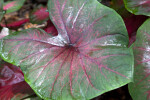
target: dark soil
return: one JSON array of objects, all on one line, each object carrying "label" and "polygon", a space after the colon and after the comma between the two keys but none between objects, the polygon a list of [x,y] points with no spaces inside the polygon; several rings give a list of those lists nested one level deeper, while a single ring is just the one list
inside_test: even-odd
[{"label": "dark soil", "polygon": [[111,91],[103,94],[91,100],[132,100],[132,99],[129,93],[128,89],[128,85],[126,85],[124,86],[119,88]]}]

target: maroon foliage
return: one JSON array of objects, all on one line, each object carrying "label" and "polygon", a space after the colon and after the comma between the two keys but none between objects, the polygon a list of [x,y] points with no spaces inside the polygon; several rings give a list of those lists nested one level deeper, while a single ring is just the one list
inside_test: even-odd
[{"label": "maroon foliage", "polygon": [[130,40],[129,46],[135,41],[136,37],[136,32],[137,30],[148,17],[140,15],[136,16],[137,15],[132,15],[126,18],[124,18],[124,19],[126,26],[129,36]]},{"label": "maroon foliage", "polygon": [[24,81],[24,77],[22,71],[17,67],[13,65],[6,63],[5,63],[1,65],[0,70],[0,100],[9,100],[13,98],[16,99],[14,98],[18,99],[17,98],[19,99],[20,97],[20,99],[25,97],[29,95],[32,95],[34,93],[27,83]]},{"label": "maroon foliage", "polygon": [[21,20],[12,22],[7,24],[8,25],[4,24],[0,24],[2,27],[14,28],[18,27],[27,22],[29,22],[29,19],[23,19]]},{"label": "maroon foliage", "polygon": [[58,33],[55,27],[51,21],[49,20],[46,22],[48,23],[44,30],[48,33],[49,33],[55,36],[59,34]]},{"label": "maroon foliage", "polygon": [[45,10],[47,10],[47,7],[38,7],[40,8],[36,9],[31,13],[30,20],[32,23],[41,24],[45,21],[47,21],[49,18],[49,12]]}]

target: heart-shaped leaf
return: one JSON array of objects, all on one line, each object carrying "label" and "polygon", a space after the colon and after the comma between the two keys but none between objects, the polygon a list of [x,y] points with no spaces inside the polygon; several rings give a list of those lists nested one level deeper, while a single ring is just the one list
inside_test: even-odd
[{"label": "heart-shaped leaf", "polygon": [[20,9],[23,5],[25,1],[26,0],[12,0],[14,1],[10,0],[12,1],[8,1],[4,3],[3,10],[5,10],[7,14],[8,13],[14,12]]},{"label": "heart-shaped leaf", "polygon": [[134,47],[135,64],[134,83],[130,83],[129,85],[129,89],[132,97],[133,97],[133,100],[150,100],[150,86],[149,88],[150,84],[150,27],[149,29],[150,23],[150,19],[148,19],[138,30],[136,38],[136,41]]},{"label": "heart-shaped leaf", "polygon": [[21,99],[30,95],[34,94],[33,90],[30,87],[24,80],[24,77],[22,71],[17,67],[13,65],[9,64],[5,62],[2,64],[0,64],[0,100],[21,100]]},{"label": "heart-shaped leaf", "polygon": [[40,7],[35,9],[31,14],[30,17],[30,21],[35,24],[41,24],[49,19],[49,12],[45,11],[47,10],[47,7],[40,6]]},{"label": "heart-shaped leaf", "polygon": [[41,98],[46,99],[58,99],[62,100],[85,99],[90,99],[99,95],[103,93],[119,87],[124,85],[132,81],[133,68],[133,58],[132,49],[127,47],[129,41],[127,31],[123,22],[120,16],[113,10],[100,4],[97,0],[49,0],[48,7],[50,14],[51,19],[56,27],[58,32],[58,36],[53,37],[49,34],[40,29],[30,29],[10,35],[4,38],[0,41],[1,45],[0,50],[1,56],[7,61],[16,65],[19,65],[25,75],[25,79],[28,83]]},{"label": "heart-shaped leaf", "polygon": [[125,6],[128,11],[137,15],[145,15],[150,16],[150,0],[124,0]]},{"label": "heart-shaped leaf", "polygon": [[3,12],[4,14],[3,9],[3,0],[0,0],[0,22],[3,16]]}]

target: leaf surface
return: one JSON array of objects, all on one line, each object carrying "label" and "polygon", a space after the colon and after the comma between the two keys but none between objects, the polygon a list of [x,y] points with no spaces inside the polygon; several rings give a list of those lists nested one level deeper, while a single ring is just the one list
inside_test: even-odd
[{"label": "leaf surface", "polygon": [[47,7],[39,6],[41,7],[36,8],[30,15],[30,19],[31,23],[37,24],[41,24],[45,22],[49,19],[49,12],[45,10],[47,10]]},{"label": "leaf surface", "polygon": [[21,70],[17,67],[11,64],[4,62],[0,65],[0,99],[3,100],[19,100],[30,95],[34,94],[33,90],[30,87],[24,80],[24,76]]},{"label": "leaf surface", "polygon": [[5,27],[11,28],[15,28],[19,27],[24,24],[30,21],[29,20],[27,17],[27,19],[17,20],[19,21],[8,22],[7,25],[3,23],[0,24],[0,26]]},{"label": "leaf surface", "polygon": [[149,30],[150,23],[150,19],[148,19],[138,30],[136,38],[136,41],[134,47],[135,64],[134,77],[134,83],[130,83],[129,86],[130,93],[133,98],[133,100],[150,100],[150,86],[149,88],[150,84],[150,28]]},{"label": "leaf surface", "polygon": [[150,16],[150,0],[124,0],[125,6],[127,9],[129,11],[134,14],[139,15],[145,15]]},{"label": "leaf surface", "polygon": [[4,11],[5,9],[6,13],[9,13],[14,12],[20,9],[23,5],[25,1],[26,0],[12,0],[14,1],[11,0],[6,2],[5,1],[3,8]]},{"label": "leaf surface", "polygon": [[53,37],[49,34],[40,29],[30,29],[10,35],[6,37],[1,40],[0,51],[2,57],[7,61],[21,67],[22,70],[25,75],[25,79],[28,83],[40,97],[44,99],[73,100],[90,99],[99,95],[103,93],[119,87],[124,85],[132,81],[133,68],[133,58],[132,49],[127,47],[129,41],[127,31],[123,22],[120,16],[113,10],[100,4],[97,0],[49,0],[48,6],[50,17],[56,28],[58,32],[58,35]]}]

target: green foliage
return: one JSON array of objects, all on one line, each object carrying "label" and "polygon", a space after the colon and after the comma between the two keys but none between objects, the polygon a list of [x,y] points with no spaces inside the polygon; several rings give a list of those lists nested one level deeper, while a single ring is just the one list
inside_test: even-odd
[{"label": "green foliage", "polygon": [[25,1],[26,0],[12,0],[14,1],[10,0],[12,1],[8,1],[4,3],[3,10],[5,10],[7,14],[8,13],[14,12],[20,9],[23,5]]},{"label": "green foliage", "polygon": [[145,15],[150,16],[150,0],[124,0],[125,6],[128,11],[136,15]]},{"label": "green foliage", "polygon": [[50,17],[58,31],[58,36],[53,37],[47,33],[40,29],[32,29],[24,30],[20,32],[7,36],[0,40],[0,48],[1,57],[6,61],[15,65],[20,66],[25,76],[25,80],[38,95],[42,98],[47,100],[50,99],[66,100],[83,99],[90,99],[95,97],[108,91],[115,89],[124,85],[132,81],[133,71],[133,57],[132,48],[128,48],[128,34],[122,19],[115,11],[101,4],[95,0],[67,0],[49,0],[48,4],[48,8]]},{"label": "green foliage", "polygon": [[134,45],[134,55],[135,59],[134,76],[134,83],[130,83],[129,85],[129,89],[132,97],[133,97],[133,100],[150,100],[150,89],[149,84],[150,86],[149,82],[150,78],[150,61],[149,63],[150,59],[150,27],[149,29],[150,23],[150,19],[148,19],[138,30],[137,32],[136,41]]}]

